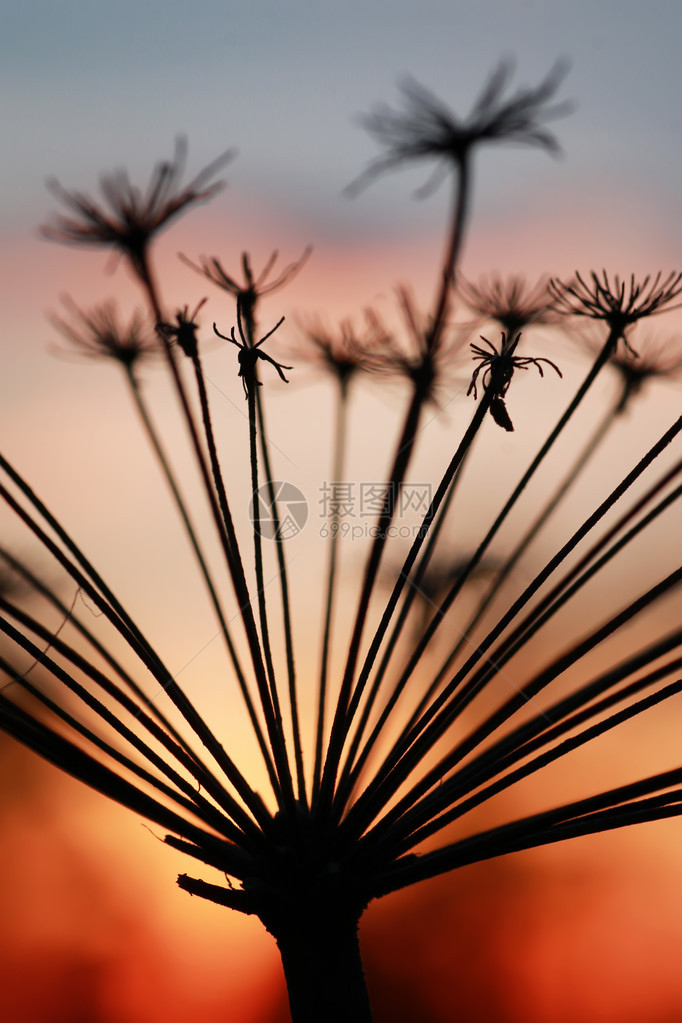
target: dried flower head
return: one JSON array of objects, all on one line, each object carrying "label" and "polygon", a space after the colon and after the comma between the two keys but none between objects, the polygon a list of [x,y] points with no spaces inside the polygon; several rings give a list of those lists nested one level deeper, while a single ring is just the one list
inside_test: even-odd
[{"label": "dried flower head", "polygon": [[498,322],[508,336],[513,336],[531,324],[544,324],[554,322],[558,318],[554,308],[553,300],[548,290],[548,278],[544,277],[533,285],[529,285],[522,276],[513,275],[506,278],[495,276],[482,279],[477,285],[458,278],[458,289],[461,296],[470,308],[480,316]]},{"label": "dried flower head", "polygon": [[[500,562],[492,558],[483,558],[471,569],[472,555],[449,555],[439,552],[438,562],[431,562],[416,587],[420,597],[434,609],[456,581],[465,575],[468,582],[483,581],[495,576],[500,571]],[[411,576],[408,580],[408,585],[416,586]]]},{"label": "dried flower head", "polygon": [[405,328],[406,342],[397,340],[395,333],[386,328],[377,314],[371,309],[366,314],[374,340],[367,353],[367,362],[369,370],[386,375],[407,378],[424,401],[437,402],[436,390],[443,379],[444,371],[461,346],[461,338],[441,329],[434,334],[432,320],[418,310],[414,296],[406,286],[399,286],[396,291],[399,308]]},{"label": "dried flower head", "polygon": [[329,330],[319,318],[309,320],[300,325],[303,338],[305,343],[297,349],[297,353],[331,374],[338,383],[342,392],[346,393],[350,382],[357,374],[372,368],[369,353],[374,336],[374,330],[367,324],[366,336],[362,337],[349,318],[342,320],[336,331]]},{"label": "dried flower head", "polygon": [[30,575],[17,558],[9,551],[0,546],[0,597],[21,597],[31,591]]},{"label": "dried flower head", "polygon": [[[480,583],[494,579],[500,572],[502,565],[501,560],[491,557],[485,557],[479,560],[472,569],[472,554],[457,554],[444,544],[438,548],[437,555],[430,560],[424,569],[411,573],[406,579],[405,585],[410,594],[410,603],[416,610],[415,632],[419,638],[424,634],[427,626],[438,612],[441,604],[455,583],[464,578],[465,587],[472,589]],[[390,561],[380,576],[381,584],[391,589],[402,575],[403,569],[403,561]]]},{"label": "dried flower head", "polygon": [[440,549],[438,553],[438,557],[430,562],[424,572],[416,579],[414,575],[408,576],[407,585],[414,590],[429,618],[434,613],[454,583],[464,576],[468,584],[492,579],[500,572],[501,562],[493,557],[481,558],[472,569],[472,555],[457,554]]},{"label": "dried flower head", "polygon": [[50,190],[70,210],[72,215],[56,215],[52,223],[43,226],[41,233],[46,238],[60,243],[109,248],[116,250],[128,257],[136,273],[146,281],[146,252],[152,237],[189,206],[209,200],[223,187],[223,182],[210,180],[234,155],[233,151],[224,152],[183,188],[180,183],[186,163],[187,143],[183,137],[176,139],[174,159],[158,163],[144,192],[131,183],[125,170],[101,177],[100,185],[105,202],[100,204],[79,192],[66,191],[55,179],[48,183]]},{"label": "dried flower head", "polygon": [[197,315],[208,299],[204,298],[197,305],[190,315],[187,305],[177,310],[174,324],[165,322],[157,324],[157,332],[170,343],[176,342],[188,358],[196,358],[198,351],[198,340],[195,334],[198,328]]},{"label": "dried flower head", "polygon": [[68,341],[79,354],[87,358],[113,360],[129,371],[141,361],[157,356],[160,352],[158,341],[145,318],[136,310],[126,327],[121,325],[115,303],[111,301],[95,307],[87,312],[81,309],[67,296],[61,300],[67,308],[71,317],[70,322],[55,315],[50,316],[51,322]]},{"label": "dried flower head", "polygon": [[[647,335],[635,339],[637,354],[628,348],[616,349],[611,355],[609,363],[619,374],[622,390],[618,411],[622,412],[641,391],[648,381],[656,379],[663,380],[682,380],[682,345],[678,336],[667,337]],[[596,355],[601,347],[594,339],[587,337],[584,342],[591,354]]]},{"label": "dried flower head", "polygon": [[420,191],[421,195],[429,194],[439,185],[452,164],[461,165],[474,145],[481,142],[513,142],[543,148],[551,152],[558,152],[559,146],[553,134],[544,127],[544,121],[569,113],[571,105],[567,103],[549,105],[567,72],[567,66],[562,62],[557,63],[537,87],[520,89],[507,99],[502,98],[514,71],[510,62],[503,61],[492,74],[468,117],[462,120],[454,114],[436,97],[412,78],[405,79],[401,86],[405,99],[405,111],[396,111],[387,106],[381,106],[361,119],[361,123],[385,150],[348,189],[355,194],[380,174],[409,162],[426,158],[442,161],[434,175]]},{"label": "dried flower head", "polygon": [[234,278],[226,273],[218,259],[200,257],[199,266],[183,255],[179,256],[185,264],[203,275],[219,287],[234,296],[240,306],[245,319],[249,319],[259,298],[272,294],[286,285],[299,271],[307,260],[313,248],[309,245],[298,260],[289,264],[273,280],[267,280],[278,257],[278,251],[274,250],[259,275],[254,276],[248,252],[242,253],[242,266],[244,277],[244,283],[240,283]]},{"label": "dried flower head", "polygon": [[289,383],[283,371],[285,369],[289,370],[294,367],[282,365],[259,347],[281,326],[284,316],[258,341],[253,344],[245,332],[242,316],[238,305],[238,324],[240,339],[236,338],[234,326],[229,336],[222,334],[214,322],[213,329],[217,336],[235,345],[238,349],[238,360],[240,368],[238,374],[241,379],[246,400],[254,393],[256,386],[262,386],[262,382],[257,379],[257,365],[259,360],[265,361],[274,366],[282,382]]},{"label": "dried flower head", "polygon": [[548,358],[515,356],[515,352],[521,338],[521,333],[512,338],[503,333],[499,351],[495,347],[487,338],[481,336],[481,340],[488,346],[488,351],[475,343],[470,344],[474,359],[479,362],[473,373],[467,394],[472,394],[477,400],[477,386],[479,374],[482,374],[481,381],[486,393],[491,393],[490,413],[497,424],[509,432],[513,432],[514,428],[507,411],[504,400],[516,369],[526,370],[531,364],[537,368],[541,377],[544,376],[542,363],[549,365],[561,377],[561,370]]},{"label": "dried flower head", "polygon": [[628,282],[615,275],[611,280],[605,270],[600,276],[592,271],[589,282],[577,272],[572,280],[567,282],[551,279],[548,286],[557,310],[565,314],[585,317],[604,322],[621,336],[629,327],[643,318],[677,307],[669,304],[682,293],[682,273],[671,272],[665,279],[659,271],[653,279],[648,274],[641,282],[637,282],[633,273]]}]

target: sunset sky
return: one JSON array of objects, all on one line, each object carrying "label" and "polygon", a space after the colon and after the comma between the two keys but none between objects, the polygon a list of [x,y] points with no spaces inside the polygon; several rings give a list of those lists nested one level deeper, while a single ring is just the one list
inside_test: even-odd
[{"label": "sunset sky", "polygon": [[[574,103],[573,113],[551,124],[563,149],[559,156],[517,147],[482,148],[476,155],[474,194],[462,268],[472,278],[487,272],[567,275],[576,269],[645,274],[682,269],[682,6],[672,0],[572,0],[342,0],[196,0],[14,1],[0,12],[0,103],[3,145],[0,235],[2,326],[0,333],[0,445],[105,569],[188,686],[201,684],[213,669],[214,626],[188,615],[191,562],[116,369],[74,360],[48,320],[66,294],[85,308],[116,294],[124,320],[143,304],[126,270],[105,254],[71,250],[43,241],[37,230],[58,207],[45,182],[96,195],[99,174],[123,167],[143,186],[159,160],[171,157],[179,133],[189,140],[187,180],[227,148],[236,148],[223,194],[167,228],[155,249],[162,291],[170,309],[210,297],[202,322],[229,331],[234,313],[224,296],[179,262],[176,254],[216,256],[236,273],[244,249],[257,268],[278,248],[282,267],[313,245],[311,259],[286,291],[263,307],[264,328],[286,313],[287,343],[295,343],[295,317],[312,311],[333,322],[371,306],[391,319],[395,284],[409,280],[422,304],[432,302],[449,199],[447,186],[422,201],[413,195],[430,173],[424,166],[386,175],[352,199],[343,193],[378,151],[357,120],[379,102],[400,106],[399,82],[409,74],[465,117],[500,59],[515,62],[509,89],[538,84],[560,58],[571,65],[557,98]],[[280,1023],[282,994],[276,948],[259,924],[189,900],[173,883],[185,860],[157,843],[137,819],[66,780],[3,740],[0,744],[0,918],[0,1018],[45,1023],[84,1018],[110,1023],[176,1023],[194,1013],[204,1023]],[[492,864],[423,888],[367,914],[368,977],[376,984],[385,1018],[404,1023],[388,996],[397,975],[405,1022],[440,1023],[450,1019],[448,981],[456,975],[466,1023],[566,1023],[581,1016],[587,1023],[663,1023],[671,1005],[682,1006],[679,964],[668,952],[680,943],[679,827],[657,825],[620,845],[619,835]],[[275,384],[269,412],[282,472],[305,490],[312,508],[331,435],[329,394],[304,367],[288,389]],[[239,521],[249,526],[243,395],[235,366],[211,340],[206,353],[216,420],[231,454]],[[362,394],[354,433],[356,478],[381,477],[401,404],[391,389],[377,398]],[[610,451],[615,466],[639,431],[661,432],[679,408],[680,389],[664,385]],[[144,383],[181,470],[189,465],[169,391],[154,368]],[[422,465],[434,472],[446,434],[460,414],[434,418]],[[547,379],[528,413],[547,414],[566,399],[559,380]],[[304,614],[320,600],[305,578],[299,585]],[[578,379],[582,364],[572,352],[563,364],[567,380]],[[211,689],[208,702],[231,715],[231,698]],[[0,526],[13,543],[25,540],[4,514]],[[315,662],[316,648],[299,652],[304,669]],[[145,573],[132,581],[129,566],[144,559]],[[42,977],[54,997],[42,999],[35,978]],[[536,444],[527,433],[518,443],[526,453]],[[674,744],[671,722],[661,733]]]}]

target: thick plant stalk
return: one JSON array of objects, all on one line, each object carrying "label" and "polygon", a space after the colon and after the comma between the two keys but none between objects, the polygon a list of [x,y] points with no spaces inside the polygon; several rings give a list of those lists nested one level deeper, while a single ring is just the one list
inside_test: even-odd
[{"label": "thick plant stalk", "polygon": [[358,914],[340,901],[336,904],[313,898],[298,897],[281,919],[273,922],[267,916],[263,921],[276,939],[282,959],[293,1023],[371,1023],[372,1017],[360,952],[358,936]]}]

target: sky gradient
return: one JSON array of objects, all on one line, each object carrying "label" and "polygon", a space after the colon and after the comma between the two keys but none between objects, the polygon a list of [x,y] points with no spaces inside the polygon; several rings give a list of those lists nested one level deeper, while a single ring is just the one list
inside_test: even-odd
[{"label": "sky gradient", "polygon": [[[0,418],[2,445],[124,591],[187,685],[198,684],[214,670],[206,616],[182,620],[188,593],[201,609],[202,594],[184,589],[191,562],[117,371],[64,357],[64,345],[46,318],[66,293],[84,307],[117,294],[124,317],[141,303],[126,271],[101,254],[70,250],[40,240],[37,229],[57,207],[45,180],[94,194],[99,174],[123,166],[142,184],[181,132],[189,139],[188,177],[234,145],[225,193],[164,232],[154,252],[168,305],[198,302],[211,287],[177,261],[177,254],[216,256],[233,268],[246,248],[258,267],[276,247],[284,265],[313,245],[308,265],[266,314],[358,316],[369,303],[390,318],[395,284],[410,280],[420,301],[431,302],[448,200],[447,187],[424,201],[413,197],[429,170],[395,172],[351,200],[343,191],[377,152],[356,119],[378,102],[400,103],[400,77],[410,74],[464,116],[501,58],[516,62],[511,87],[537,84],[560,57],[572,65],[558,96],[573,101],[576,111],[554,124],[562,156],[511,147],[480,150],[476,158],[473,204],[462,264],[466,276],[492,271],[570,274],[574,269],[646,274],[682,268],[682,73],[679,60],[682,8],[671,0],[648,3],[520,0],[319,2],[128,0],[98,3],[14,0],[0,12],[0,109],[4,135],[0,230],[2,304]],[[90,1019],[111,1023],[174,1023],[196,1012],[203,1022],[280,1023],[283,997],[276,950],[260,926],[187,898],[173,884],[185,861],[156,842],[130,813],[100,809],[101,800],[4,743],[0,748],[0,819],[6,840],[0,856],[0,914],[9,922],[0,942],[0,1015],[33,1023],[58,1023],[90,996]],[[624,837],[610,836],[475,869],[372,908],[365,926],[369,972],[386,1018],[402,1023],[391,995],[424,1023],[448,1021],[453,975],[471,1023],[565,1023],[580,1017],[588,1023],[663,1023],[671,1006],[682,1006],[678,963],[668,953],[680,943],[679,826],[659,824]],[[301,450],[325,460],[330,438],[329,397],[304,369],[300,389],[301,415],[283,403],[284,387],[272,387],[272,435],[288,437],[280,457],[294,481],[315,494],[315,477]],[[390,429],[372,423],[398,423],[400,395],[361,395],[352,472],[361,479],[385,464]],[[219,430],[229,439],[243,429],[244,402],[235,367],[218,347],[206,353]],[[679,404],[679,389],[664,387],[610,450],[609,471],[616,472],[625,448],[667,425]],[[144,383],[181,468],[189,465],[168,389],[153,369]],[[464,414],[453,410],[432,424],[421,466],[434,472],[446,435]],[[549,415],[564,395],[560,380],[548,379],[528,400],[529,414]],[[214,289],[204,318],[230,330],[230,307]],[[509,454],[510,477],[535,441],[519,429],[524,454]],[[53,984],[53,1005],[40,1002],[36,975]],[[676,735],[672,722],[661,721],[649,746]],[[210,692],[217,714],[234,710],[223,692]],[[145,558],[146,574],[132,585],[127,565]],[[581,358],[569,354],[564,376],[577,379]],[[246,459],[236,452],[230,471],[245,474]],[[315,603],[317,588],[303,585],[300,600]],[[237,514],[247,526],[247,486]]]}]

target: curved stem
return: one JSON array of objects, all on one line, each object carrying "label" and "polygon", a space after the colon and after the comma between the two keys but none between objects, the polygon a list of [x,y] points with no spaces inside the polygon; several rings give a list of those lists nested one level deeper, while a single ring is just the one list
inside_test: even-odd
[{"label": "curved stem", "polygon": [[464,153],[457,164],[457,173],[455,179],[455,193],[453,213],[450,224],[450,231],[442,270],[442,274],[432,319],[432,326],[427,338],[427,347],[430,351],[435,348],[440,340],[440,336],[445,326],[450,296],[456,281],[456,271],[460,253],[463,245],[465,225],[468,212],[471,180],[468,154]]}]

